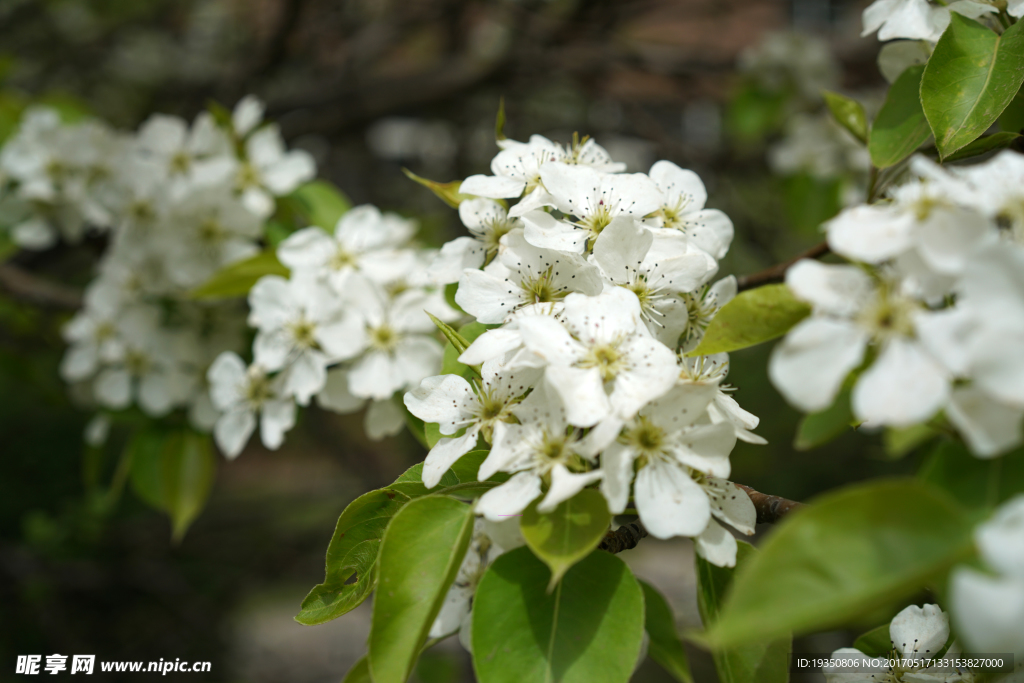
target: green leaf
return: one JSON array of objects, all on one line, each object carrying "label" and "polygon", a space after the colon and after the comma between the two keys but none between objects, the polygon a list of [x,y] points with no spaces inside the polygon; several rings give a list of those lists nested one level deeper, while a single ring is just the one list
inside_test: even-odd
[{"label": "green leaf", "polygon": [[841,178],[819,178],[808,172],[800,172],[781,179],[782,193],[787,217],[795,229],[800,232],[816,238],[820,237],[822,223],[836,216],[842,207],[842,191],[845,184]]},{"label": "green leaf", "polygon": [[706,635],[712,646],[725,647],[772,638],[791,631],[802,633],[836,627],[874,609],[912,595],[972,552],[970,519],[963,509],[944,493],[919,481],[903,479],[877,479],[825,494],[778,525],[757,556],[740,569],[717,622]]},{"label": "green leaf", "polygon": [[930,138],[931,132],[920,101],[920,87],[925,65],[908,67],[890,87],[885,101],[870,130],[868,147],[872,162],[877,168],[885,168],[895,165],[909,156]]},{"label": "green leaf", "polygon": [[828,408],[822,411],[804,416],[800,421],[793,447],[798,450],[809,450],[825,444],[840,436],[850,430],[852,425],[857,422],[852,413],[851,404],[851,387],[846,387],[837,396],[833,404]]},{"label": "green leaf", "polygon": [[676,629],[674,616],[670,607],[664,597],[651,585],[641,580],[639,582],[644,595],[645,609],[645,629],[649,637],[648,655],[668,672],[679,683],[694,683],[684,647]]},{"label": "green leaf", "polygon": [[1020,22],[1010,26],[1001,36],[979,23],[953,12],[949,26],[939,40],[925,69],[921,84],[921,102],[941,156],[946,157],[976,139],[990,127],[1014,98],[1024,80],[1024,25]]},{"label": "green leaf", "polygon": [[460,355],[467,349],[470,343],[453,328],[430,313],[426,312],[430,319],[452,345]]},{"label": "green leaf", "polygon": [[[392,490],[399,491],[407,496],[414,498],[438,492],[439,488],[427,489],[422,482],[422,475],[423,463],[420,462],[407,469],[396,481],[387,487]],[[461,480],[449,469],[444,473],[437,487],[442,488],[459,484]]]},{"label": "green leaf", "polygon": [[474,450],[464,455],[453,464],[450,469],[458,478],[462,482],[469,482],[478,481],[478,471],[480,466],[489,454],[489,450]]},{"label": "green leaf", "polygon": [[207,282],[191,292],[192,299],[222,299],[246,296],[259,279],[267,275],[276,275],[288,277],[290,273],[289,269],[282,265],[278,259],[274,250],[267,250],[250,258],[228,265],[219,271]]},{"label": "green leaf", "polygon": [[990,135],[982,137],[968,144],[956,152],[948,156],[945,161],[952,162],[970,158],[1008,147],[1021,137],[1021,134],[1010,132],[998,132]]},{"label": "green leaf", "polygon": [[883,432],[883,445],[887,456],[894,459],[898,459],[903,457],[925,442],[939,435],[933,428],[926,424],[917,424],[909,427],[901,428],[890,427]]},{"label": "green leaf", "polygon": [[964,445],[958,442],[946,440],[938,444],[918,471],[918,478],[944,490],[966,507],[976,510],[990,510],[1024,489],[1024,450],[1020,449],[997,458],[980,459],[972,455]]},{"label": "green leaf", "polygon": [[364,494],[349,504],[340,516],[326,554],[325,582],[314,587],[303,601],[295,621],[307,625],[321,624],[336,618],[354,609],[370,595],[377,583],[376,565],[381,539],[390,520],[411,499],[403,493],[386,489],[381,489]]},{"label": "green leaf", "polygon": [[552,590],[570,568],[585,557],[597,547],[608,530],[612,517],[604,497],[598,490],[584,489],[571,499],[564,501],[549,513],[541,513],[536,510],[537,500],[526,508],[520,521],[521,532],[528,547],[552,570],[548,590]]},{"label": "green leaf", "polygon": [[[721,683],[772,683],[777,681],[785,683],[789,677],[789,655],[792,650],[792,638],[787,634],[777,640],[756,642],[726,649],[714,648],[712,653]],[[721,610],[723,601],[737,571],[748,563],[758,553],[752,546],[744,542],[738,542],[736,569],[716,566],[695,554],[698,588],[698,606],[704,626],[709,627],[715,623]]]},{"label": "green leaf", "polygon": [[862,105],[857,101],[834,92],[823,91],[822,94],[829,109],[835,120],[861,142],[866,144],[868,139],[868,126],[866,114]]},{"label": "green leaf", "polygon": [[202,509],[210,493],[215,476],[217,462],[212,450],[209,436],[186,430],[168,431],[153,429],[138,433],[129,444],[131,462],[131,481],[134,491],[148,504],[167,513],[171,517],[173,540],[179,541]]},{"label": "green leaf", "polygon": [[306,219],[310,225],[318,226],[333,233],[340,218],[352,208],[351,201],[335,185],[323,180],[315,180],[298,187],[289,197],[294,203],[294,207],[299,215]]},{"label": "green leaf", "polygon": [[789,98],[786,92],[767,93],[760,90],[753,84],[747,84],[738,92],[729,105],[726,118],[726,127],[732,137],[742,144],[755,143],[771,132],[780,128],[784,121],[786,108]]},{"label": "green leaf", "polygon": [[375,683],[370,675],[368,658],[365,656],[358,660],[348,672],[341,683]]},{"label": "green leaf", "polygon": [[461,180],[457,180],[446,183],[441,183],[423,178],[403,168],[403,171],[407,177],[429,189],[438,197],[452,208],[457,208],[462,201],[473,197],[470,195],[464,195],[459,192],[462,182]]},{"label": "green leaf", "polygon": [[890,653],[892,646],[890,634],[890,624],[886,623],[871,630],[863,634],[856,639],[853,644],[854,648],[872,657],[881,657],[886,656]]},{"label": "green leaf", "polygon": [[627,683],[639,656],[644,626],[643,594],[635,578],[621,559],[603,551],[594,552],[573,567],[551,593],[547,591],[550,570],[524,546],[502,555],[490,566],[480,582],[473,602],[472,633],[474,669],[479,683],[517,683],[539,681],[554,683]]},{"label": "green leaf", "polygon": [[708,355],[742,349],[782,336],[812,312],[809,305],[795,298],[789,289],[783,284],[773,284],[740,293],[722,308],[713,319],[698,347],[686,355],[691,356]]},{"label": "green leaf", "polygon": [[496,116],[495,131],[495,137],[497,141],[505,140],[504,128],[506,121],[506,117],[504,105],[504,99],[502,96],[499,101],[499,108]]},{"label": "green leaf", "polygon": [[410,675],[430,629],[456,576],[470,543],[475,519],[472,506],[444,496],[428,496],[411,502],[395,515],[384,536],[380,553],[379,572],[379,587],[375,595],[369,645],[369,667],[374,683],[403,683]]},{"label": "green leaf", "polygon": [[1020,133],[1024,131],[1024,87],[1017,94],[1000,116],[998,120],[999,127],[1004,131]]}]

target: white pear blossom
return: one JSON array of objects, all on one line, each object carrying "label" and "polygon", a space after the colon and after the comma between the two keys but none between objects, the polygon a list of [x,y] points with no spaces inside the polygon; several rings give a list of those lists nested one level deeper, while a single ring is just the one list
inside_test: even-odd
[{"label": "white pear blossom", "polygon": [[950,22],[950,12],[954,11],[974,19],[999,11],[993,5],[984,1],[960,0],[950,3],[931,2],[927,0],[876,0],[862,12],[863,27],[862,36],[866,36],[877,31],[879,40],[884,41],[900,38],[926,40],[934,43],[939,39]]},{"label": "white pear blossom", "polygon": [[437,423],[443,436],[427,455],[422,474],[423,483],[429,488],[435,486],[454,462],[473,449],[481,435],[489,444],[501,441],[508,423],[512,421],[512,407],[529,390],[540,375],[540,370],[528,368],[510,373],[500,362],[491,360],[483,364],[479,381],[470,382],[457,375],[443,375],[425,378],[417,388],[405,394],[405,404],[411,413],[428,423]]},{"label": "white pear blossom", "polygon": [[398,279],[414,267],[415,257],[412,251],[401,249],[407,245],[416,228],[414,223],[395,214],[383,213],[374,206],[364,205],[348,210],[338,221],[333,236],[318,227],[305,228],[289,236],[278,246],[277,255],[283,264],[296,271],[321,273],[338,293],[344,292],[348,276],[356,272],[383,284]]},{"label": "white pear blossom", "polygon": [[217,420],[214,430],[214,436],[218,446],[228,458],[235,458],[242,450],[256,427],[258,413],[260,417],[261,439],[265,447],[275,450],[283,443],[285,433],[295,425],[295,402],[284,393],[280,376],[273,378],[268,377],[264,368],[257,364],[247,367],[237,354],[226,352],[217,357],[208,372],[211,397],[214,405],[222,414]]},{"label": "white pear blossom", "polygon": [[235,163],[228,138],[224,132],[218,129],[211,115],[205,112],[198,116],[190,129],[185,121],[177,117],[157,114],[149,118],[140,129],[136,141],[136,153],[142,161],[153,164],[166,177],[169,191],[173,197],[178,198],[195,188],[224,182],[229,178]]},{"label": "white pear blossom", "polygon": [[704,184],[696,173],[679,167],[671,162],[662,160],[655,163],[648,174],[662,194],[660,206],[652,217],[644,221],[654,226],[681,231],[696,246],[716,260],[723,258],[728,250],[734,235],[734,228],[731,220],[721,210],[705,208],[707,194]]},{"label": "white pear blossom", "polygon": [[506,322],[516,311],[535,307],[548,312],[560,310],[562,300],[573,291],[595,296],[602,291],[603,286],[598,269],[578,255],[539,248],[527,242],[521,230],[516,230],[504,236],[501,241],[505,248],[498,258],[482,270],[463,270],[455,300],[461,308],[472,315],[480,322],[489,324]]},{"label": "white pear blossom", "polygon": [[475,511],[493,521],[521,513],[530,503],[546,492],[537,509],[542,512],[548,512],[602,478],[603,472],[593,468],[594,451],[583,438],[580,430],[571,428],[565,418],[565,410],[559,398],[542,384],[511,411],[520,422],[506,427],[500,440],[495,441],[488,456],[481,466],[478,474],[479,480],[486,480],[499,471],[513,474],[509,480],[485,493],[478,501]]},{"label": "white pear blossom", "polygon": [[659,209],[662,203],[662,193],[651,179],[643,174],[611,174],[599,172],[590,167],[554,162],[541,167],[541,178],[550,195],[548,204],[575,220],[558,219],[543,210],[537,209],[524,213],[522,217],[525,227],[525,238],[529,243],[541,248],[580,253],[618,216],[641,218]]},{"label": "white pear blossom", "polygon": [[459,216],[465,226],[471,233],[471,237],[460,237],[446,243],[435,258],[430,268],[431,279],[440,284],[448,284],[458,281],[464,269],[478,269],[497,255],[502,246],[502,238],[511,231],[522,227],[521,220],[510,218],[504,207],[490,199],[477,198],[465,200],[459,204]]},{"label": "white pear blossom", "polygon": [[333,361],[349,358],[358,353],[362,342],[362,332],[358,319],[344,311],[336,295],[313,276],[296,276],[288,280],[278,276],[265,276],[254,285],[249,296],[250,308],[249,323],[259,330],[254,343],[254,361],[269,371],[286,370],[283,389],[286,394],[293,395],[301,405],[306,405],[311,397],[325,387],[327,366]]},{"label": "white pear blossom", "polygon": [[857,379],[852,396],[852,408],[855,416],[872,426],[891,425],[906,426],[929,419],[945,404],[950,392],[950,373],[927,349],[920,339],[919,326],[930,324],[935,313],[925,310],[921,303],[900,293],[898,286],[888,281],[875,282],[856,266],[823,264],[803,259],[787,271],[786,283],[797,297],[811,303],[815,313],[794,327],[773,352],[769,365],[769,375],[775,385],[792,404],[808,413],[823,410],[831,404],[848,374],[862,364],[868,344],[877,350],[877,358]]},{"label": "white pear blossom", "polygon": [[[853,648],[841,648],[832,654],[832,659],[856,661],[857,664],[844,667],[828,666],[823,669],[827,683],[896,683],[903,681],[910,683],[944,683],[973,682],[973,675],[968,671],[960,671],[951,667],[925,666],[926,660],[943,651],[950,634],[948,615],[936,604],[926,604],[921,607],[914,605],[908,606],[892,619],[889,630],[893,650],[887,656],[871,657]],[[955,643],[949,650],[949,657],[954,656],[958,650]]]},{"label": "white pear blossom", "polygon": [[263,218],[270,216],[274,208],[274,197],[287,194],[303,183],[313,178],[315,174],[315,163],[311,155],[303,150],[286,151],[280,132],[275,123],[258,129],[245,142],[245,159],[238,165],[236,173],[236,185],[241,194],[244,205],[255,214]]},{"label": "white pear blossom", "polygon": [[682,357],[678,382],[683,385],[691,384],[701,386],[708,386],[712,388],[712,399],[707,408],[708,417],[713,424],[726,423],[732,426],[738,439],[745,442],[760,445],[767,444],[766,439],[750,431],[757,428],[760,422],[758,417],[743,409],[731,395],[733,387],[723,383],[729,368],[728,354],[722,353],[709,356]]}]

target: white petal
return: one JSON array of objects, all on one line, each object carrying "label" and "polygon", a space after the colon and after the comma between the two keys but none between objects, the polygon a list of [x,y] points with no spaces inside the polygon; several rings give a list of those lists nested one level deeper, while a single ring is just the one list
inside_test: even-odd
[{"label": "white petal", "polygon": [[853,317],[864,305],[874,289],[871,279],[865,272],[856,266],[823,264],[812,259],[802,259],[786,271],[786,284],[796,297],[811,304],[818,311],[845,317]]},{"label": "white petal", "polygon": [[630,419],[647,403],[665,394],[675,383],[678,373],[675,354],[666,346],[654,339],[637,335],[620,347],[620,351],[628,360],[631,369],[618,373],[613,382],[613,388],[609,401],[614,412],[620,419]]},{"label": "white petal", "polygon": [[477,441],[479,427],[475,426],[466,432],[463,436],[455,438],[441,438],[430,451],[425,460],[422,472],[422,481],[427,488],[433,488],[453,464],[464,455],[473,449]]},{"label": "white petal", "polygon": [[295,189],[302,183],[312,179],[316,173],[316,164],[311,155],[303,150],[292,150],[282,159],[269,168],[263,169],[263,180],[268,189],[276,195],[284,195]]},{"label": "white petal", "polygon": [[246,366],[243,360],[236,354],[226,350],[218,356],[207,371],[207,379],[210,384],[210,393],[215,407],[220,410],[226,410],[242,398],[240,391],[246,380]]},{"label": "white petal", "polygon": [[240,100],[236,105],[232,115],[232,125],[237,135],[244,137],[262,121],[265,106],[259,99],[252,95],[247,95]]},{"label": "white petal", "polygon": [[379,400],[387,399],[404,386],[400,371],[393,357],[388,354],[374,351],[366,354],[356,362],[350,371],[349,388],[353,395],[364,398],[371,398]]},{"label": "white petal", "polygon": [[703,183],[695,172],[687,169],[683,169],[670,161],[662,160],[657,162],[651,167],[649,175],[663,193],[674,202],[676,198],[682,196],[685,201],[685,210],[690,211],[695,211],[703,208],[707,200],[707,193]]},{"label": "white petal", "polygon": [[174,402],[168,376],[162,372],[150,372],[139,379],[138,403],[142,410],[152,417],[161,417],[170,411]]},{"label": "white petal", "polygon": [[60,374],[63,379],[70,382],[79,381],[87,378],[96,371],[98,365],[97,348],[91,344],[83,344],[69,347],[65,353],[60,365]]},{"label": "white petal", "polygon": [[526,185],[525,180],[504,176],[495,176],[473,175],[465,179],[460,186],[459,193],[496,199],[520,197]]},{"label": "white petal", "polygon": [[797,325],[773,351],[769,363],[769,375],[773,383],[790,403],[804,412],[817,412],[830,406],[847,374],[861,363],[868,337],[867,333],[851,323],[816,317],[811,317]]},{"label": "white petal", "polygon": [[98,402],[107,407],[118,409],[127,407],[131,400],[131,376],[126,370],[109,368],[100,373],[94,382],[93,389]]},{"label": "white petal", "polygon": [[705,529],[711,516],[709,501],[702,488],[679,467],[659,461],[653,461],[637,473],[635,485],[635,496],[638,513],[646,529],[656,538],[666,539],[675,536],[697,536]]},{"label": "white petal", "polygon": [[912,246],[915,221],[913,214],[891,206],[865,205],[845,210],[838,216],[825,224],[829,245],[833,252],[854,260],[875,264],[894,258]]},{"label": "white petal", "polygon": [[249,292],[248,300],[251,311],[249,319],[249,324],[265,330],[274,329],[283,325],[291,318],[300,303],[295,300],[289,280],[275,275],[261,277]]},{"label": "white petal", "polygon": [[736,563],[736,558],[738,546],[734,536],[712,518],[703,532],[694,539],[697,554],[712,564],[721,567],[734,567]]},{"label": "white petal", "polygon": [[974,454],[980,457],[993,457],[1020,444],[1022,440],[1022,430],[1021,423],[1024,416],[1024,409],[1007,405],[994,399],[980,389],[972,386],[955,388],[946,409],[946,414],[957,429],[963,436]]},{"label": "white petal", "polygon": [[728,477],[731,470],[729,455],[733,449],[737,440],[734,428],[729,423],[697,426],[679,434],[673,441],[671,452],[679,462],[699,471],[717,477]]},{"label": "white petal", "polygon": [[756,510],[751,499],[746,492],[733,483],[716,477],[707,477],[705,488],[709,498],[713,516],[729,524],[746,535],[751,535],[755,534],[756,518]]},{"label": "white petal", "polygon": [[600,372],[597,368],[584,369],[561,365],[549,365],[546,371],[546,379],[559,395],[566,410],[566,420],[569,424],[581,427],[591,427],[609,415],[611,409],[608,398],[604,390]]},{"label": "white petal", "polygon": [[272,332],[259,332],[254,340],[253,349],[255,362],[272,372],[282,369],[290,359],[294,346],[284,331],[279,329]]},{"label": "white petal", "polygon": [[217,445],[227,458],[233,459],[239,455],[256,427],[256,418],[252,411],[245,408],[239,408],[224,414],[217,420],[214,430],[214,435]]},{"label": "white petal", "polygon": [[403,412],[394,400],[375,401],[371,402],[364,419],[364,429],[369,439],[377,441],[389,436],[393,436],[399,433],[405,425],[405,417]]},{"label": "white petal", "polygon": [[983,574],[973,569],[961,568],[954,571],[950,586],[950,605],[958,635],[974,653],[1013,653],[1017,662],[1024,656],[1024,602],[1024,581],[1007,577],[994,577]]},{"label": "white petal", "polygon": [[999,508],[994,516],[975,530],[975,540],[982,556],[989,566],[999,572],[1015,577],[1024,582],[1024,495],[1018,494]]},{"label": "white petal", "polygon": [[527,348],[538,355],[549,363],[560,365],[571,365],[583,355],[584,349],[569,333],[562,324],[552,317],[544,316],[531,316],[522,318],[519,322],[520,338]]},{"label": "white petal", "polygon": [[526,301],[525,296],[518,284],[506,278],[499,278],[485,271],[473,270],[465,270],[461,276],[455,298],[458,305],[464,310],[475,317],[477,321],[486,324],[498,324],[503,322],[515,309]]},{"label": "white petal", "polygon": [[337,368],[328,371],[324,387],[316,396],[317,403],[323,408],[341,414],[348,414],[358,410],[365,404],[365,399],[354,396],[349,390],[349,373],[347,369]]},{"label": "white petal", "polygon": [[926,604],[922,607],[912,605],[905,608],[893,618],[890,624],[890,638],[897,651],[908,657],[934,654],[944,646],[949,636],[949,628],[948,617],[938,605]]},{"label": "white petal", "polygon": [[485,257],[485,249],[481,243],[472,237],[460,237],[446,243],[435,257],[429,268],[429,274],[433,281],[439,284],[450,284],[458,281],[465,269],[478,269],[483,265]]},{"label": "white petal", "polygon": [[603,476],[603,472],[599,470],[583,473],[571,473],[562,463],[556,463],[551,470],[551,484],[548,493],[537,507],[538,511],[543,513],[552,511],[562,502],[570,499],[588,485],[600,480]]},{"label": "white petal", "polygon": [[854,414],[868,425],[875,427],[884,425],[907,426],[924,421],[931,417],[945,404],[949,394],[949,381],[946,373],[917,343],[895,338],[887,344],[873,364],[859,378],[852,393],[852,407]]},{"label": "white petal", "polygon": [[622,216],[614,219],[601,233],[594,244],[593,253],[594,261],[599,265],[606,276],[616,283],[627,283],[632,282],[634,274],[638,271],[654,240],[653,233],[638,224],[634,217]]},{"label": "white petal", "polygon": [[735,230],[731,219],[722,211],[715,209],[704,209],[693,213],[684,214],[681,218],[684,232],[694,245],[698,247],[716,259],[724,258],[732,242]]},{"label": "white petal", "polygon": [[295,425],[296,407],[292,400],[270,400],[262,407],[260,426],[262,443],[267,449],[276,450],[283,442],[285,433]]},{"label": "white petal", "polygon": [[605,472],[601,484],[601,491],[608,503],[609,510],[614,514],[620,514],[625,510],[631,488],[633,477],[633,465],[636,455],[635,451],[620,443],[614,442],[605,449],[601,457],[601,469]]},{"label": "white petal", "polygon": [[404,403],[411,413],[425,422],[438,424],[442,434],[451,435],[458,431],[472,415],[468,410],[470,406],[476,404],[475,395],[470,385],[463,377],[456,375],[440,375],[426,378],[420,382],[419,386],[405,394]]},{"label": "white petal", "polygon": [[282,264],[291,269],[304,268],[318,268],[324,266],[337,250],[337,243],[322,228],[314,226],[302,229],[289,236],[278,245],[277,255]]},{"label": "white petal", "polygon": [[487,331],[475,340],[469,346],[458,359],[462,363],[469,365],[478,365],[501,356],[522,346],[522,340],[521,333],[517,330],[501,328]]},{"label": "white petal", "polygon": [[526,241],[538,248],[577,253],[584,252],[589,232],[579,229],[567,221],[557,219],[550,214],[540,210],[535,210],[523,214],[524,234]]},{"label": "white petal", "polygon": [[541,494],[541,478],[532,472],[520,472],[502,485],[490,490],[479,499],[476,506],[476,512],[491,521],[498,522],[519,514],[534,500]]},{"label": "white petal", "polygon": [[297,402],[301,405],[308,405],[310,399],[324,388],[326,381],[326,357],[320,351],[308,350],[296,357],[294,361],[285,371],[284,390],[286,394],[295,396]]}]

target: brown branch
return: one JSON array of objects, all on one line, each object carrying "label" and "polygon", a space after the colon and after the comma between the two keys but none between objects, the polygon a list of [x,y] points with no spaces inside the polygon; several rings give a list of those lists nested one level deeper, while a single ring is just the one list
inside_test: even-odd
[{"label": "brown branch", "polygon": [[23,269],[10,263],[0,264],[0,289],[15,299],[47,308],[59,310],[76,310],[82,306],[82,296],[78,291],[50,281],[42,279]]},{"label": "brown branch", "polygon": [[753,274],[737,278],[738,291],[743,291],[767,284],[783,282],[787,270],[799,260],[820,258],[830,252],[827,242],[822,242],[783,263],[778,264]]},{"label": "brown branch", "polygon": [[777,496],[761,493],[747,486],[740,484],[735,484],[746,492],[754,504],[757,515],[757,524],[769,524],[778,522],[789,513],[804,506],[804,504]]},{"label": "brown branch", "polygon": [[[783,519],[789,513],[804,506],[804,504],[777,496],[761,493],[747,486],[740,484],[734,484],[749,495],[757,514],[757,524],[766,524],[775,523]],[[616,553],[635,548],[643,538],[647,537],[648,533],[641,522],[638,520],[624,525],[613,531],[607,533],[598,548],[612,553]]]}]

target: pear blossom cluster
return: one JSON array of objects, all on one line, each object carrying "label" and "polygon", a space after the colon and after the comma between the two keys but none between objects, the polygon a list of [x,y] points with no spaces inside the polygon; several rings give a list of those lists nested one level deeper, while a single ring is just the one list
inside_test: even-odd
[{"label": "pear blossom cluster", "polygon": [[[185,409],[194,428],[210,430],[224,406],[223,396],[209,392],[205,375],[221,352],[245,348],[245,309],[239,302],[207,302],[194,299],[190,293],[224,267],[257,254],[262,249],[265,221],[275,208],[275,198],[289,193],[316,174],[312,157],[302,150],[286,150],[276,125],[263,123],[263,105],[250,96],[239,103],[229,120],[218,124],[210,113],[201,113],[191,125],[176,116],[153,115],[135,133],[116,132],[94,121],[63,125],[57,112],[43,107],[28,110],[17,132],[0,152],[0,205],[13,242],[25,249],[43,249],[89,237],[106,246],[94,279],[86,288],[83,306],[63,329],[68,346],[60,370],[78,400],[101,411],[120,411],[135,405],[149,417],[161,417],[176,409]],[[93,441],[102,439],[102,424],[89,430]]]},{"label": "pear blossom cluster", "polygon": [[823,667],[826,683],[896,683],[900,681],[912,681],[916,683],[972,683],[975,679],[971,671],[927,663],[932,658],[954,659],[963,651],[956,640],[946,647],[950,635],[949,616],[936,604],[926,604],[922,606],[910,605],[897,614],[889,624],[891,649],[885,656],[872,657],[854,648],[842,648],[833,652],[831,659],[844,663]]},{"label": "pear blossom cluster", "polygon": [[448,322],[460,315],[446,303],[443,290],[433,284],[427,270],[434,253],[410,244],[418,226],[412,221],[365,204],[343,214],[332,233],[314,225],[291,234],[277,246],[277,258],[292,271],[289,278],[268,274],[255,283],[249,294],[249,325],[257,330],[252,347],[253,362],[247,366],[238,354],[227,350],[215,360],[208,373],[214,405],[221,413],[213,431],[218,446],[229,457],[237,457],[259,424],[262,442],[267,448],[277,448],[295,421],[296,406],[307,406],[314,398],[320,407],[339,413],[352,413],[366,406],[365,429],[371,440],[398,433],[405,424],[404,413],[392,397],[440,370],[443,353],[431,315]]},{"label": "pear blossom cluster", "polygon": [[1024,658],[1024,495],[1018,495],[1002,505],[992,518],[975,528],[974,539],[984,564],[985,571],[963,566],[953,570],[950,586],[950,605],[955,625],[972,651],[1012,653],[1017,671],[1024,671],[1024,667],[1021,663]]},{"label": "pear blossom cluster", "polygon": [[884,202],[847,209],[825,226],[830,249],[850,262],[839,266],[804,259],[787,271],[786,282],[796,296],[812,305],[813,314],[793,328],[772,354],[768,372],[775,385],[794,406],[809,413],[827,409],[845,387],[850,390],[853,416],[868,427],[905,427],[944,418],[959,432],[977,457],[993,457],[1021,443],[1024,412],[1024,291],[1020,277],[1024,270],[1021,208],[1024,204],[1024,156],[1007,150],[983,164],[945,169],[922,157],[912,160],[912,180],[891,190]]},{"label": "pear blossom cluster", "polygon": [[1016,18],[1024,17],[1024,0],[956,0],[952,2],[942,2],[930,0],[876,0],[864,10],[862,17],[863,27],[862,35],[866,36],[876,32],[880,41],[903,39],[925,41],[932,44],[936,43],[950,23],[950,13],[954,12],[979,21],[994,21],[996,16],[1001,10]]},{"label": "pear blossom cluster", "polygon": [[477,501],[477,513],[494,522],[522,513],[531,503],[545,513],[589,486],[599,488],[615,515],[634,509],[654,537],[690,536],[702,556],[723,567],[735,565],[736,541],[719,521],[752,535],[756,515],[750,499],[729,480],[731,452],[737,440],[764,443],[752,430],[759,421],[736,404],[726,383],[727,355],[690,357],[715,313],[737,293],[732,277],[713,282],[734,234],[731,222],[721,211],[704,207],[708,196],[699,176],[668,161],[659,161],[646,173],[629,173],[590,138],[564,146],[536,134],[527,142],[501,140],[489,174],[472,176],[461,182],[459,215],[470,234],[445,244],[428,270],[439,284],[457,283],[455,303],[485,329],[457,358],[470,372],[429,376],[403,397],[408,410],[426,423],[437,424],[441,437],[425,459],[423,482],[433,488],[451,465],[472,449],[490,449],[478,472],[479,479],[501,481]]}]

